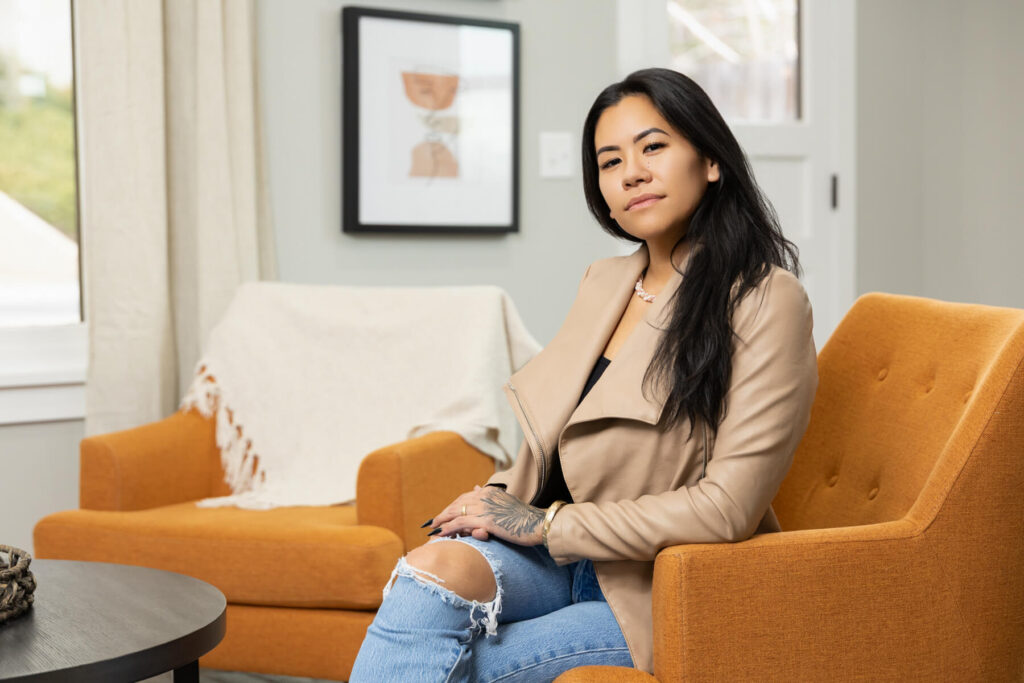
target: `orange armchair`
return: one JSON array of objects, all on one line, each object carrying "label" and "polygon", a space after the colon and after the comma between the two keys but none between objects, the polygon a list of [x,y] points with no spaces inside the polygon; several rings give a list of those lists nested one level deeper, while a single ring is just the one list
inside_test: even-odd
[{"label": "orange armchair", "polygon": [[[819,388],[807,431],[773,506],[785,531],[730,544],[689,544],[664,548],[654,564],[655,675],[616,667],[578,667],[557,678],[558,683],[629,681],[764,680],[1021,680],[1024,667],[1024,447],[1024,311],[876,293],[860,296],[819,354]],[[345,680],[398,556],[427,540],[418,526],[459,493],[490,477],[494,463],[451,432],[438,432],[378,450],[366,457],[359,471],[356,505],[284,508],[264,511],[195,507],[189,500],[225,493],[212,424],[195,414],[181,413],[152,425],[82,441],[81,510],[60,512],[40,520],[35,531],[36,556],[141,564],[191,574],[217,585],[228,598],[228,633],[221,645],[199,661],[205,667]],[[294,565],[291,549],[304,560]]]},{"label": "orange armchair", "polygon": [[400,556],[429,539],[419,525],[460,494],[487,480],[494,473],[494,460],[469,445],[456,432],[438,431],[382,448],[365,456],[358,470],[356,503],[347,505],[282,507],[268,510],[248,510],[231,507],[197,508],[196,499],[231,494],[223,476],[213,422],[190,410],[138,428],[84,439],[81,444],[80,508],[47,515],[34,528],[35,557],[111,562],[151,567],[188,574],[217,586],[228,599],[226,636],[219,646],[199,660],[202,667],[340,680],[346,681],[367,629],[381,603],[381,592]]},{"label": "orange armchair", "polygon": [[790,471],[773,504],[784,532],[758,535],[736,544],[689,544],[664,548],[656,558],[653,599],[655,676],[619,667],[578,667],[558,677],[557,683],[640,681],[879,680],[1024,681],[1024,399],[1024,310],[944,302],[924,298],[873,293],[859,297],[819,354],[819,386],[810,421]]}]

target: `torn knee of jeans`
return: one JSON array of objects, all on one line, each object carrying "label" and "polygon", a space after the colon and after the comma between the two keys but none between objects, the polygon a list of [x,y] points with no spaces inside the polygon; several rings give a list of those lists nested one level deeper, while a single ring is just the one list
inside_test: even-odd
[{"label": "torn knee of jeans", "polygon": [[[477,549],[485,558],[494,573],[496,586],[496,594],[494,599],[484,602],[469,600],[440,585],[446,582],[441,577],[409,564],[403,556],[396,565],[383,591],[383,598],[387,597],[396,575],[408,576],[432,592],[440,596],[443,602],[470,609],[470,628],[483,627],[488,637],[497,633],[497,619],[501,609],[503,593],[500,565],[490,552],[476,545],[467,543]],[[458,537],[438,537],[430,542],[449,541],[459,541]],[[484,611],[482,616],[475,616],[478,610]],[[423,577],[430,577],[436,581],[431,581]]]},{"label": "torn knee of jeans", "polygon": [[[500,563],[482,542],[473,542],[469,540],[465,540],[461,537],[440,537],[430,542],[446,541],[461,542],[472,547],[482,554],[490,567],[495,579],[496,587],[496,594],[494,599],[486,602],[472,601],[471,616],[471,627],[483,626],[488,637],[497,633],[497,618],[501,610],[503,595],[502,585],[503,581]],[[480,617],[474,616],[478,609],[485,613]]]}]

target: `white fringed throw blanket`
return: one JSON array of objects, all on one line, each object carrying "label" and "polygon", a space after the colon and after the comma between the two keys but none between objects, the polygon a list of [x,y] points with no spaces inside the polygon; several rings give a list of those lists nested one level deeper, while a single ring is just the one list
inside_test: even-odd
[{"label": "white fringed throw blanket", "polygon": [[342,504],[355,500],[356,477],[361,460],[375,449],[433,431],[452,430],[503,466],[509,465],[516,451],[517,423],[502,390],[503,383],[542,348],[525,328],[508,293],[496,286],[406,288],[302,285],[252,281],[240,286],[223,318],[212,331],[191,386],[180,406],[216,416],[216,439],[232,495],[197,501],[200,507],[234,505],[242,508],[265,509],[281,506]]}]

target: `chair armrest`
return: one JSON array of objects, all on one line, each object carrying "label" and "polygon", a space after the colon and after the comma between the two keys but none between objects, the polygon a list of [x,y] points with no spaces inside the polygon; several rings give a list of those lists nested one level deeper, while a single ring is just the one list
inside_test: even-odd
[{"label": "chair armrest", "polygon": [[135,428],[84,438],[80,445],[80,507],[84,509],[129,511],[157,507],[212,496],[216,480],[223,477],[215,436],[214,418],[206,418],[194,411],[176,413],[165,419]]},{"label": "chair armrest", "polygon": [[474,485],[482,485],[495,471],[495,460],[468,444],[457,432],[441,430],[383,447],[367,455],[360,464],[357,476],[357,524],[389,528],[401,538],[407,551],[428,541],[427,530],[420,527],[461,494],[473,490]]},{"label": "chair armrest", "polygon": [[954,596],[923,533],[906,520],[860,526],[762,534],[739,543],[678,545],[663,549],[656,558],[653,591],[655,674],[660,681],[739,680],[813,680],[836,676],[843,680],[965,680],[978,678],[973,656],[965,656],[964,647],[970,642]]}]

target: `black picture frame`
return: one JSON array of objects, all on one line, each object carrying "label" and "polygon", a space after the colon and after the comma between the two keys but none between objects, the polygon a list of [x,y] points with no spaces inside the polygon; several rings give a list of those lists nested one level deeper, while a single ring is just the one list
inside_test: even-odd
[{"label": "black picture frame", "polygon": [[[346,233],[518,233],[519,218],[520,122],[520,40],[518,23],[355,6],[342,7],[342,231]],[[376,145],[364,160],[360,144]],[[362,121],[362,111],[372,107],[373,115]],[[454,112],[443,117],[432,112],[446,110]],[[447,27],[468,29],[452,33]]]}]

